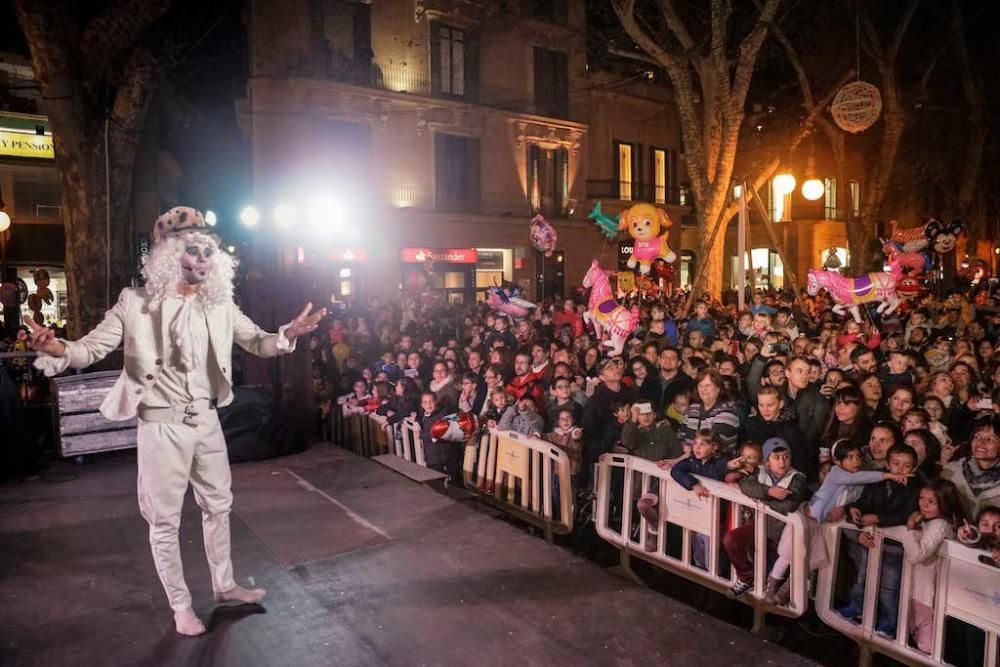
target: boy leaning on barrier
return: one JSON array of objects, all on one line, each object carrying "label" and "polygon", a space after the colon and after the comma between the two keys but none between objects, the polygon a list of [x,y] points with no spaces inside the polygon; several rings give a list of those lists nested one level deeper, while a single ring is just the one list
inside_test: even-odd
[{"label": "boy leaning on barrier", "polygon": [[[910,516],[917,508],[918,489],[916,484],[905,484],[889,479],[865,486],[860,498],[846,507],[849,520],[860,528],[875,527],[888,527],[905,525]],[[896,636],[903,551],[900,544],[888,541],[884,545],[878,593],[879,599],[876,632],[892,638]],[[838,614],[849,620],[860,620],[863,608],[869,551],[875,544],[873,533],[847,530],[845,534],[848,554],[857,569],[857,577],[851,589],[849,605],[837,609]],[[913,476],[917,463],[917,454],[910,445],[892,445],[887,454],[887,463],[890,474]]]},{"label": "boy leaning on barrier", "polygon": [[[748,475],[739,482],[740,490],[748,497],[763,501],[768,507],[782,514],[788,514],[797,510],[807,495],[807,481],[804,474],[794,469],[791,464],[791,449],[785,440],[775,437],[767,440],[763,446],[764,465],[760,467],[755,475]],[[723,545],[737,574],[737,579],[730,591],[731,597],[739,597],[753,586],[753,561],[749,554],[754,544],[754,523],[747,523],[727,533],[723,539]],[[784,522],[771,519],[766,524],[768,539],[778,541],[778,557],[768,578],[764,599],[771,604],[780,604],[779,592],[789,569],[792,543],[792,530],[783,530]]]}]

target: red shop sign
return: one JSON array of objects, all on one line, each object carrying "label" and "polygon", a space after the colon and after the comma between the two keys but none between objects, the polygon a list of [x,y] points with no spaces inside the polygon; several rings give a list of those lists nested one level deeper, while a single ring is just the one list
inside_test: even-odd
[{"label": "red shop sign", "polygon": [[450,263],[473,264],[477,263],[478,257],[477,249],[472,248],[401,248],[401,258],[403,262],[412,263],[422,263],[429,259],[437,262]]}]

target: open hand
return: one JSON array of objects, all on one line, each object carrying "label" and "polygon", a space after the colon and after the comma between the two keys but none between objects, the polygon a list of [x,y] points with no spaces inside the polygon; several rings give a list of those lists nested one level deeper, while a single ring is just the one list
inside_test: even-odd
[{"label": "open hand", "polygon": [[31,333],[30,345],[33,350],[55,357],[62,357],[65,353],[65,345],[55,337],[54,333],[50,328],[42,326],[29,317],[23,317],[25,323],[29,326]]},{"label": "open hand", "polygon": [[783,500],[787,498],[790,493],[788,489],[780,487],[773,486],[768,488],[768,495],[772,498],[779,500]]},{"label": "open hand", "polygon": [[304,308],[300,314],[293,319],[289,327],[285,330],[284,335],[290,342],[302,335],[316,330],[319,321],[326,313],[325,307],[310,315],[309,313],[312,308],[312,304],[310,301]]}]

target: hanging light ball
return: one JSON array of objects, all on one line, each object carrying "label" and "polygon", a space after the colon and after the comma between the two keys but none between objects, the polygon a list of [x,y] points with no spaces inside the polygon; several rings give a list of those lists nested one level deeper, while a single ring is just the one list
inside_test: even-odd
[{"label": "hanging light ball", "polygon": [[811,201],[817,200],[822,197],[825,191],[824,183],[820,179],[812,178],[804,181],[801,192],[804,198]]},{"label": "hanging light ball", "polygon": [[833,118],[838,127],[848,132],[857,133],[866,130],[876,122],[880,115],[882,108],[882,102],[880,93],[877,87],[869,83],[861,81],[856,81],[846,85],[838,91],[831,105],[830,111]]},{"label": "hanging light ball", "polygon": [[0,232],[4,232],[9,229],[11,224],[11,220],[8,214],[0,210]]},{"label": "hanging light ball", "polygon": [[792,175],[787,173],[776,176],[773,181],[773,188],[776,194],[783,196],[789,194],[794,191],[796,184],[796,178]]}]

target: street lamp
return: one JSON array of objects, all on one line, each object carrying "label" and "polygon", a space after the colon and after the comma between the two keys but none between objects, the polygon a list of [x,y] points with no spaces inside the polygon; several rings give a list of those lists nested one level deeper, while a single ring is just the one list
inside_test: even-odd
[{"label": "street lamp", "polygon": [[816,178],[810,178],[803,183],[802,190],[802,194],[805,199],[812,201],[818,200],[825,193],[825,187],[823,182]]},{"label": "street lamp", "polygon": [[240,221],[247,227],[255,227],[259,222],[261,217],[259,211],[252,206],[247,206],[240,212]]},{"label": "street lamp", "polygon": [[778,195],[782,196],[787,195],[794,191],[796,184],[796,179],[792,174],[788,173],[778,175],[774,178],[773,183],[774,192]]}]

